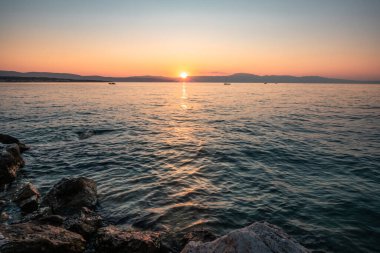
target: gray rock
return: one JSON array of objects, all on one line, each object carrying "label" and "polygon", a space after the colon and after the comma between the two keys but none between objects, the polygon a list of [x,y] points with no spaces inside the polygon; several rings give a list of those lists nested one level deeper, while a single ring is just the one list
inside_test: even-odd
[{"label": "gray rock", "polygon": [[0,252],[5,253],[50,253],[52,252],[57,253],[79,253],[84,251],[86,242],[81,235],[74,233],[62,228],[48,225],[42,225],[29,222],[25,223],[10,225],[0,225]]},{"label": "gray rock", "polygon": [[96,184],[93,180],[83,177],[77,178],[65,178],[60,181],[52,187],[43,200],[42,205],[51,207],[53,213],[56,214],[64,214],[64,215],[76,213],[81,211],[82,207],[86,207],[92,209],[94,208],[97,202],[97,191]]},{"label": "gray rock", "polygon": [[15,180],[18,170],[26,164],[21,156],[21,155],[19,147],[17,144],[11,144],[7,146],[6,146],[4,150],[2,152],[0,156],[0,186],[3,185],[8,184]]},{"label": "gray rock", "polygon": [[13,137],[9,135],[4,134],[0,134],[0,143],[7,144],[17,144],[19,147],[21,153],[29,149],[29,147],[25,145],[26,144],[20,142],[18,139]]},{"label": "gray rock", "polygon": [[18,204],[21,209],[24,213],[30,213],[38,209],[40,194],[36,187],[30,183],[27,183],[18,191],[13,199],[14,202]]},{"label": "gray rock", "polygon": [[309,253],[309,251],[293,239],[278,227],[265,222],[256,222],[250,226],[230,232],[230,233],[211,242],[204,243],[191,241],[186,246],[180,253],[261,253]]},{"label": "gray rock", "polygon": [[119,229],[114,226],[110,226],[103,228],[99,229],[95,241],[95,253],[106,253],[110,252],[115,253],[127,253],[131,252],[136,253],[156,253],[161,252],[161,248],[160,235],[158,232],[138,231],[124,231]]}]

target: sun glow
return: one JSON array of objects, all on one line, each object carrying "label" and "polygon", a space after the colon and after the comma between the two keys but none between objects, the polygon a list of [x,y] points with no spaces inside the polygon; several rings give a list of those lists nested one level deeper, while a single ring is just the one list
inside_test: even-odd
[{"label": "sun glow", "polygon": [[189,75],[185,72],[181,72],[180,76],[182,79],[186,79],[188,76]]}]

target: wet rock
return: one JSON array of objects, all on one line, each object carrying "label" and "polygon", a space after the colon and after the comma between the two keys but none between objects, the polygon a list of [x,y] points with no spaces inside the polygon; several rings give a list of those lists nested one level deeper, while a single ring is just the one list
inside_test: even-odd
[{"label": "wet rock", "polygon": [[215,240],[216,238],[215,233],[214,235],[211,231],[203,229],[196,229],[191,231],[190,231],[185,234],[182,239],[181,242],[182,247],[183,247],[188,243],[191,241],[205,242],[209,242]]},{"label": "wet rock", "polygon": [[83,131],[77,132],[78,136],[78,137],[80,140],[87,139],[96,134],[97,133],[93,130],[85,130]]},{"label": "wet rock", "polygon": [[17,144],[19,147],[21,153],[29,149],[30,148],[23,143],[22,143],[16,138],[9,135],[4,134],[0,134],[0,143],[7,144]]},{"label": "wet rock", "polygon": [[6,200],[2,200],[1,198],[0,203],[0,208],[1,208],[7,204],[7,201]]},{"label": "wet rock", "polygon": [[22,222],[26,222],[38,220],[48,216],[52,215],[52,212],[50,207],[42,207],[31,213],[26,215],[22,218]]},{"label": "wet rock", "polygon": [[60,181],[52,187],[52,189],[48,192],[43,201],[42,205],[51,207],[54,214],[72,214],[80,211],[82,207],[86,207],[92,209],[94,208],[97,202],[97,191],[96,184],[93,180],[83,177],[77,178],[65,178]]},{"label": "wet rock", "polygon": [[278,227],[265,222],[256,222],[250,226],[230,232],[230,233],[211,242],[204,243],[191,241],[186,246],[180,253],[209,253],[213,252],[224,253],[299,253],[309,253],[309,251],[298,243]]},{"label": "wet rock", "polygon": [[40,194],[36,187],[32,184],[31,183],[27,183],[18,191],[13,199],[14,202],[18,204],[21,209],[24,213],[30,213],[38,209]]},{"label": "wet rock", "polygon": [[151,232],[131,231],[124,231],[119,229],[114,226],[110,226],[103,228],[99,229],[95,241],[95,253],[106,253],[110,252],[115,253],[126,253],[130,252],[139,253],[156,253],[161,252],[161,246],[160,237],[159,233],[155,232]]},{"label": "wet rock", "polygon": [[0,185],[3,185],[8,184],[15,180],[19,168],[23,167],[25,163],[21,155],[19,147],[17,144],[12,144],[5,147],[0,156]]},{"label": "wet rock", "polygon": [[62,216],[58,215],[46,215],[48,216],[44,216],[38,219],[38,222],[41,224],[47,224],[55,226],[63,226],[63,224],[66,218]]},{"label": "wet rock", "polygon": [[80,211],[70,215],[60,215],[49,213],[50,208],[49,207],[44,211],[40,211],[45,209],[43,208],[39,209],[38,212],[35,212],[27,216],[23,219],[23,223],[24,222],[32,221],[41,224],[46,224],[55,226],[59,226],[76,233],[81,234],[84,238],[88,238],[94,234],[102,224],[102,218],[93,211],[85,207],[83,207]]},{"label": "wet rock", "polygon": [[101,225],[102,223],[102,218],[94,212],[91,210],[85,207],[83,207],[79,214],[75,214],[67,217],[66,218],[63,223],[63,226],[67,229],[82,235],[83,237],[88,238],[96,232]]},{"label": "wet rock", "polygon": [[42,225],[29,222],[30,223],[25,223],[10,225],[0,225],[0,252],[5,253],[46,253],[50,252],[59,253],[77,253],[85,251],[85,241],[82,236],[62,228],[48,225]]},{"label": "wet rock", "polygon": [[10,217],[6,212],[1,212],[0,217],[0,221],[3,222],[7,221]]}]

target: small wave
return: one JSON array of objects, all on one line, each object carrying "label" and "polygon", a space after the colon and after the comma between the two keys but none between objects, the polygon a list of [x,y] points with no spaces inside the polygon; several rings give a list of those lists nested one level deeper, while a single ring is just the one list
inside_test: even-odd
[{"label": "small wave", "polygon": [[95,135],[100,135],[105,134],[116,131],[118,130],[110,129],[101,129],[97,130],[91,129],[86,129],[88,130],[83,130],[75,132],[80,140],[87,139]]}]

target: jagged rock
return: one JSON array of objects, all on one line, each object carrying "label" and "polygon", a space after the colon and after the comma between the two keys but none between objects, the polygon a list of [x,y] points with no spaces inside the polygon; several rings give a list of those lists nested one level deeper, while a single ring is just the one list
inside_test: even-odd
[{"label": "jagged rock", "polygon": [[181,244],[183,248],[188,242],[192,241],[205,242],[209,242],[215,240],[216,238],[215,233],[214,235],[211,231],[203,229],[198,229],[187,232],[185,235],[184,235],[181,241]]},{"label": "jagged rock", "polygon": [[55,226],[59,226],[76,233],[81,234],[84,238],[88,238],[95,233],[102,224],[102,218],[93,211],[85,207],[83,207],[80,211],[70,215],[61,215],[51,214],[49,207],[45,207],[27,216],[26,215],[22,222],[27,222],[32,221],[41,224],[46,224]]},{"label": "jagged rock", "polygon": [[0,134],[0,143],[7,144],[17,144],[19,147],[21,153],[29,149],[29,147],[25,145],[26,144],[20,142],[18,139],[13,137],[9,135],[4,134]]},{"label": "jagged rock", "polygon": [[160,252],[161,248],[160,235],[158,232],[154,232],[128,231],[124,231],[119,229],[114,226],[110,226],[103,228],[99,229],[95,241],[95,253],[106,253],[110,252],[115,253],[127,253],[131,252],[138,253],[156,253]]},{"label": "jagged rock", "polygon": [[96,232],[101,225],[102,221],[101,217],[91,210],[85,207],[83,207],[79,214],[75,214],[68,217],[64,220],[63,225],[65,228],[71,231],[81,234],[83,237],[88,238]]},{"label": "jagged rock", "polygon": [[210,242],[205,243],[190,241],[180,253],[212,253],[216,252],[221,253],[309,253],[309,251],[298,243],[278,227],[265,222],[257,222],[249,226],[241,229],[235,230],[222,237]]},{"label": "jagged rock", "polygon": [[40,207],[40,208],[33,212],[24,216],[21,221],[24,222],[26,222],[38,220],[52,215],[52,212],[50,207]]},{"label": "jagged rock", "polygon": [[23,167],[25,163],[22,157],[21,156],[19,146],[16,144],[11,144],[7,146],[6,146],[0,156],[0,185],[3,185],[8,184],[15,180],[19,168]]},{"label": "jagged rock", "polygon": [[23,223],[11,225],[0,225],[0,252],[5,253],[52,253],[50,252],[59,253],[78,253],[84,251],[86,243],[82,236],[62,228],[48,225],[42,225],[29,222],[27,223]]},{"label": "jagged rock", "polygon": [[21,209],[24,213],[30,213],[38,209],[40,194],[36,187],[32,184],[31,183],[27,183],[18,191],[13,199],[14,202],[18,204]]},{"label": "jagged rock", "polygon": [[48,216],[44,216],[38,219],[38,222],[41,224],[47,224],[55,226],[63,226],[64,220],[65,222],[65,217],[58,215],[46,215]]},{"label": "jagged rock", "polygon": [[56,184],[50,190],[45,197],[43,201],[42,205],[51,207],[54,214],[72,214],[80,211],[82,207],[86,207],[91,209],[94,208],[97,202],[97,191],[96,184],[93,180],[83,177],[77,178],[65,178],[61,180]]}]

